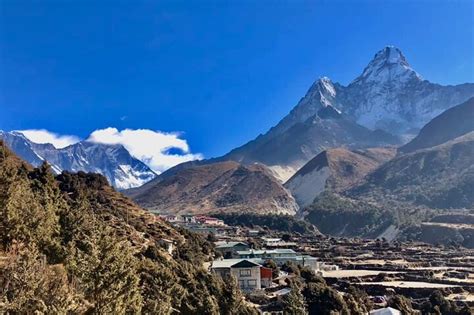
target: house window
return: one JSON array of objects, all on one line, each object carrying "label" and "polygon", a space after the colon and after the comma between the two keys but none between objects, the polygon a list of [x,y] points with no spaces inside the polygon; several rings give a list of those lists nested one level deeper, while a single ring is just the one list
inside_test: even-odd
[{"label": "house window", "polygon": [[244,288],[245,286],[245,280],[239,280],[239,286],[240,288]]},{"label": "house window", "polygon": [[256,287],[257,285],[257,281],[255,280],[248,280],[247,283],[249,287]]},{"label": "house window", "polygon": [[239,275],[242,277],[250,277],[251,275],[251,269],[242,269],[239,271]]}]

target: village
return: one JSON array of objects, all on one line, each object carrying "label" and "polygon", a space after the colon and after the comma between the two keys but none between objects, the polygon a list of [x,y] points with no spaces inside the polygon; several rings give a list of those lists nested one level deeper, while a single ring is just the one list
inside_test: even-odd
[{"label": "village", "polygon": [[[309,235],[291,234],[270,230],[256,226],[251,227],[229,226],[222,220],[210,216],[188,215],[161,215],[162,219],[172,224],[212,238],[215,246],[216,257],[205,266],[209,271],[224,277],[231,275],[235,278],[242,292],[246,294],[247,300],[255,304],[263,314],[283,314],[275,301],[280,300],[291,291],[289,281],[299,275],[292,273],[294,266],[310,270],[322,278],[342,295],[352,286],[367,292],[375,308],[369,314],[401,314],[400,310],[388,307],[390,299],[396,295],[402,295],[409,298],[415,306],[424,303],[436,289],[449,301],[464,303],[474,308],[474,251],[458,247],[435,246],[416,242],[388,242],[383,239],[372,240],[362,239],[336,238],[320,235]],[[266,303],[260,304],[262,300]]]}]

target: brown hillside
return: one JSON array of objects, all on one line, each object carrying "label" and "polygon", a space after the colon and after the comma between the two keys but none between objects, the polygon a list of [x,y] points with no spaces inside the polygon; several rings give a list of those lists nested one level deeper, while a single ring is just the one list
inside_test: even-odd
[{"label": "brown hillside", "polygon": [[234,212],[238,211],[264,213],[275,213],[294,214],[298,207],[290,194],[269,172],[264,166],[255,164],[246,166],[230,161],[200,165],[178,170],[173,174],[164,178],[160,178],[140,188],[130,191],[130,196],[138,203],[144,207],[162,212],[179,213],[207,213],[217,211]]},{"label": "brown hillside", "polygon": [[328,149],[319,154],[299,170],[284,186],[290,190],[300,206],[305,206],[310,204],[318,195],[324,191],[334,191],[339,192],[345,190],[359,182],[362,178],[385,162],[389,160],[395,156],[396,152],[395,148],[371,148],[363,150],[349,150],[344,148]]}]

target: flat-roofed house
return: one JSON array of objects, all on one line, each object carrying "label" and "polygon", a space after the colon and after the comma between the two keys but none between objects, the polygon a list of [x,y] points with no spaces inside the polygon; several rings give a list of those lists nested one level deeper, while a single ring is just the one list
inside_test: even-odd
[{"label": "flat-roofed house", "polygon": [[320,264],[317,258],[307,255],[302,255],[298,253],[291,249],[267,249],[257,250],[251,249],[246,251],[237,251],[236,257],[243,259],[254,258],[258,258],[262,260],[273,260],[276,264],[280,266],[287,262],[291,262],[301,266],[305,266],[310,268],[315,271],[319,269]]},{"label": "flat-roofed house", "polygon": [[196,218],[196,222],[200,222],[199,223],[204,225],[219,226],[225,226],[225,224],[223,220],[212,217],[204,216],[197,216]]},{"label": "flat-roofed house", "polygon": [[163,239],[165,238],[158,240],[158,243],[165,248],[170,255],[172,255],[174,248],[174,241],[167,239]]},{"label": "flat-roofed house", "polygon": [[385,308],[383,308],[371,311],[370,310],[370,315],[400,315],[401,313],[399,310],[389,307]]},{"label": "flat-roofed house", "polygon": [[178,216],[172,214],[169,214],[165,215],[161,215],[161,218],[168,222],[175,223],[173,222],[178,222],[179,220]]},{"label": "flat-roofed house", "polygon": [[194,215],[190,214],[183,214],[185,215],[181,215],[182,222],[187,223],[196,223],[196,217]]},{"label": "flat-roofed house", "polygon": [[245,251],[249,249],[249,245],[243,242],[227,241],[218,241],[220,242],[215,242],[215,249],[216,251],[221,253],[224,258],[235,258],[237,252],[240,251]]},{"label": "flat-roofed house", "polygon": [[262,238],[263,242],[264,240],[265,247],[275,248],[280,247],[280,248],[285,247],[296,247],[298,243],[294,242],[288,242],[284,241],[280,238]]}]

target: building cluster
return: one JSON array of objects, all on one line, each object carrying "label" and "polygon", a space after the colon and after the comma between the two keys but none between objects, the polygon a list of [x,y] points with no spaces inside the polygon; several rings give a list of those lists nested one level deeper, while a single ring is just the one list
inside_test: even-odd
[{"label": "building cluster", "polygon": [[[324,270],[337,270],[338,267],[334,265],[328,265],[309,255],[301,254],[290,248],[275,248],[253,249],[245,242],[224,240],[216,242],[215,250],[221,257],[213,261],[210,267],[211,271],[223,276],[233,275],[237,280],[241,290],[246,292],[278,287],[278,277],[272,278],[272,270],[264,266],[267,262],[272,261],[279,267],[285,264],[292,264],[303,267],[306,267],[318,273]],[[272,243],[273,245],[288,243],[280,239],[268,239],[262,238],[263,244]],[[283,272],[278,276],[286,276]]]},{"label": "building cluster", "polygon": [[[227,226],[222,220],[211,216],[185,214],[183,215],[160,215],[161,219],[205,236],[212,234],[215,241],[215,259],[205,264],[209,271],[218,275],[225,279],[231,277],[235,279],[242,292],[246,293],[246,298],[256,297],[251,302],[257,305],[261,314],[282,314],[281,302],[285,295],[291,292],[290,284],[297,275],[292,271],[295,266],[307,268],[337,284],[337,288],[345,288],[349,280],[345,278],[345,272],[353,278],[347,271],[355,269],[363,273],[363,269],[380,268],[380,266],[371,266],[372,261],[377,262],[376,258],[383,258],[386,262],[383,267],[390,268],[395,257],[390,256],[396,250],[390,251],[387,246],[399,246],[380,241],[370,241],[358,239],[330,238],[320,235],[301,235],[297,233],[290,234],[256,226],[248,227]],[[396,310],[388,307],[384,296],[391,297],[378,287],[371,287],[371,291],[377,289],[371,298],[378,309],[370,312],[370,314],[401,314]],[[171,255],[175,245],[172,241],[162,239],[160,243]],[[413,258],[420,254],[419,250],[409,246],[404,248],[404,253]],[[366,281],[375,281],[375,275],[362,278]],[[359,262],[367,260],[368,265],[357,264],[354,268],[354,261]],[[423,256],[427,254],[426,247],[422,249]],[[268,302],[260,304],[261,298]],[[351,285],[355,285],[363,280],[357,281]]]},{"label": "building cluster", "polygon": [[167,214],[165,215],[159,215],[161,219],[162,219],[174,225],[180,226],[185,228],[193,232],[205,235],[211,234],[216,235],[226,235],[228,231],[234,229],[226,225],[223,220],[214,217],[201,215],[185,214],[181,215]]}]

